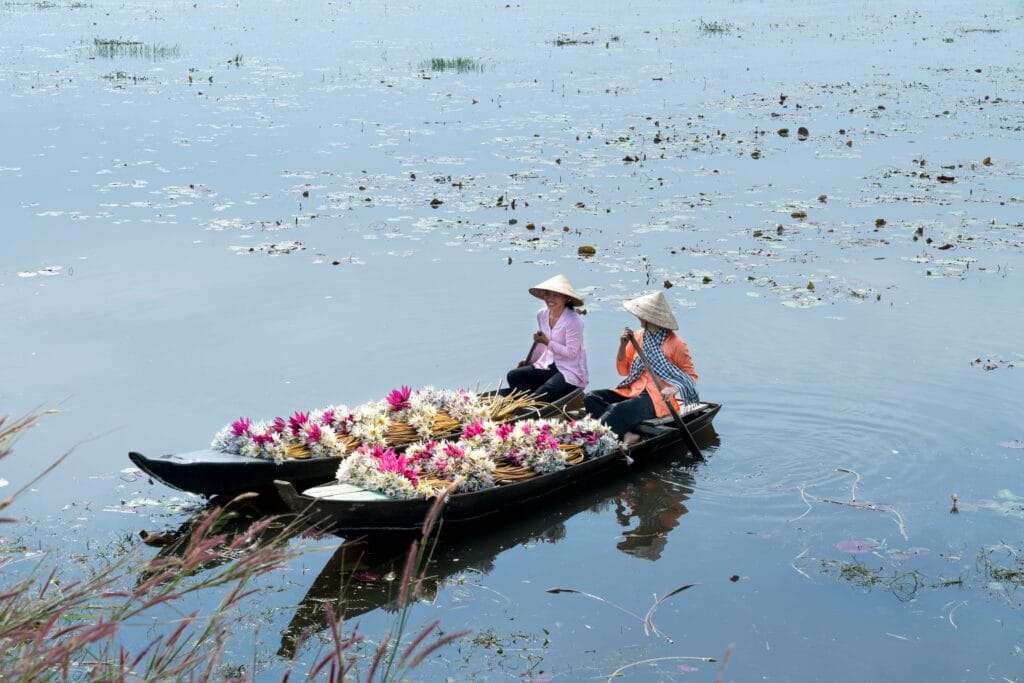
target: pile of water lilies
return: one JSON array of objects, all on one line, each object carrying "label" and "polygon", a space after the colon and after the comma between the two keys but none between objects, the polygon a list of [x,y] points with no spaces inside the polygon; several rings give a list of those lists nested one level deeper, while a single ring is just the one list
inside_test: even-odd
[{"label": "pile of water lilies", "polygon": [[339,457],[338,480],[397,498],[431,497],[449,486],[460,492],[474,491],[555,471],[618,448],[618,440],[606,425],[589,417],[580,419],[521,419],[523,413],[543,405],[528,394],[481,394],[465,389],[445,390],[428,387],[414,391],[404,386],[389,393],[383,400],[366,403],[353,408],[338,404],[261,422],[242,417],[218,431],[211,445],[214,450],[280,462],[290,458]]},{"label": "pile of water lilies", "polygon": [[447,390],[427,387],[414,391],[404,386],[390,392],[383,400],[368,402],[351,409],[345,405],[336,405],[295,413],[287,418],[277,417],[270,421],[256,421],[243,416],[218,432],[210,445],[213,450],[279,462],[287,458],[344,457],[362,446],[403,447],[418,441],[455,436],[463,426],[477,420],[505,421],[540,403],[522,392],[508,396],[483,395],[467,389]]},{"label": "pile of water lilies", "polygon": [[463,428],[461,436],[456,440],[439,441],[433,440],[410,445],[402,452],[376,445],[361,446],[341,462],[337,475],[338,482],[352,484],[396,498],[428,498],[451,486],[455,492],[475,491],[559,470],[618,448],[618,442],[613,432],[604,424],[590,417],[578,420],[534,419],[502,424],[479,418]]}]

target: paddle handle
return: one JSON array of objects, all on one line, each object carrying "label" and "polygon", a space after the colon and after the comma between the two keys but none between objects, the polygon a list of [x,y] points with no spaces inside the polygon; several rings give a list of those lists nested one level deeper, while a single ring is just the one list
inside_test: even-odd
[{"label": "paddle handle", "polygon": [[539,344],[537,342],[533,342],[523,362],[528,365],[536,348]]},{"label": "paddle handle", "polygon": [[[699,459],[703,460],[704,458],[692,434],[673,404],[671,400],[664,400],[667,406],[684,437],[691,452]],[[663,388],[662,382],[654,372],[647,357],[631,331],[627,333],[630,342],[643,363],[659,391]]]}]

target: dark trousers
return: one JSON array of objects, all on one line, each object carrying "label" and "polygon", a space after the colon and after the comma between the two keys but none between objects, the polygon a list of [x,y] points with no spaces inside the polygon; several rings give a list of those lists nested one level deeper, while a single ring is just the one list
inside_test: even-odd
[{"label": "dark trousers", "polygon": [[609,426],[616,435],[621,439],[624,434],[630,431],[642,421],[656,417],[653,403],[649,395],[645,392],[635,398],[627,398],[611,390],[602,389],[586,393],[584,400],[584,406],[587,414],[600,420]]},{"label": "dark trousers", "polygon": [[547,369],[538,369],[529,364],[509,371],[506,378],[509,389],[514,390],[533,392],[541,401],[552,402],[572,392],[576,387],[568,383],[554,365]]}]

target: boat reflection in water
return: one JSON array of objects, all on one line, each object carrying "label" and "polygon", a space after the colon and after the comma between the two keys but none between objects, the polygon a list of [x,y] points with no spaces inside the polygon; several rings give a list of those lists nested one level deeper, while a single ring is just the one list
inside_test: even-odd
[{"label": "boat reflection in water", "polygon": [[160,548],[137,576],[137,586],[143,585],[155,576],[177,565],[188,565],[187,574],[196,575],[213,570],[237,559],[240,555],[262,549],[283,548],[296,536],[318,537],[323,535],[282,505],[248,494],[235,497],[216,497],[196,511],[177,528],[155,532],[139,531],[144,544]]},{"label": "boat reflection in water", "polygon": [[[679,525],[681,517],[689,511],[684,502],[693,492],[694,478],[688,470],[670,467],[654,466],[641,474],[628,480],[614,498],[615,517],[622,527],[632,527],[623,533],[623,538],[615,547],[630,556],[653,561],[659,559],[668,541],[667,537],[670,531]],[[710,426],[700,434],[697,440],[702,450],[715,451],[719,443],[718,436]]]},{"label": "boat reflection in water", "polygon": [[615,545],[621,551],[632,556],[653,561],[659,559],[667,543],[667,534],[679,524],[679,518],[689,511],[683,502],[692,492],[693,476],[677,473],[675,487],[655,478],[650,478],[635,486],[628,487],[615,499],[615,515],[621,526],[629,526],[635,522],[635,527],[623,533],[624,539]]},{"label": "boat reflection in water", "polygon": [[[616,547],[628,555],[653,561],[660,557],[668,541],[668,535],[688,510],[684,503],[693,491],[694,478],[688,468],[693,462],[682,444],[677,451],[666,451],[658,462],[628,473],[624,478],[591,482],[584,490],[567,492],[558,502],[532,512],[521,512],[499,522],[472,529],[461,527],[448,534],[442,529],[428,566],[418,580],[420,600],[432,601],[445,586],[462,580],[466,573],[488,575],[500,553],[520,545],[539,542],[556,543],[566,537],[566,521],[586,510],[613,510],[618,522],[627,529]],[[331,604],[338,619],[350,619],[378,609],[397,611],[403,566],[411,543],[416,537],[408,534],[376,534],[345,543],[338,548],[312,583],[284,633],[278,655],[293,658],[297,642],[328,627],[324,604]],[[716,450],[720,442],[713,428],[704,429],[697,438],[698,444],[708,456]]]}]

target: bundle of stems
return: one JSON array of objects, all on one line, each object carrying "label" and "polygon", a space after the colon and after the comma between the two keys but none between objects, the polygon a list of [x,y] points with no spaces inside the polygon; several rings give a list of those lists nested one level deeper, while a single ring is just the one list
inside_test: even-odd
[{"label": "bundle of stems", "polygon": [[[496,459],[495,479],[500,482],[513,483],[537,476],[538,472],[529,467],[519,466],[505,458]],[[585,452],[582,447],[574,444],[563,444],[559,447],[566,455],[568,466],[577,465],[585,460]]]},{"label": "bundle of stems", "polygon": [[532,478],[537,474],[534,470],[528,467],[518,466],[513,464],[509,461],[503,459],[496,467],[494,472],[495,480],[499,482],[510,483]]},{"label": "bundle of stems", "polygon": [[576,465],[582,462],[585,458],[585,452],[582,446],[571,444],[562,444],[560,447],[566,455],[566,460],[569,465]]},{"label": "bundle of stems", "polygon": [[504,423],[516,419],[532,412],[538,412],[539,408],[550,404],[540,400],[530,392],[515,390],[504,396],[497,393],[482,397],[487,406],[491,420],[498,423]]},{"label": "bundle of stems", "polygon": [[[307,444],[289,444],[285,446],[285,453],[286,457],[294,459],[307,459],[311,457],[311,451]],[[362,444],[357,438],[350,435],[338,436],[338,440],[345,445],[345,451],[346,455],[351,453]]]},{"label": "bundle of stems", "polygon": [[294,459],[307,459],[311,457],[311,452],[308,446],[304,444],[287,444],[284,448],[286,457]]},{"label": "bundle of stems", "polygon": [[[398,421],[392,421],[385,433],[385,438],[388,445],[395,446],[406,446],[423,439],[412,426],[406,422]],[[438,439],[455,435],[462,426],[460,422],[446,413],[440,413],[434,418],[430,432],[430,438]]]}]

